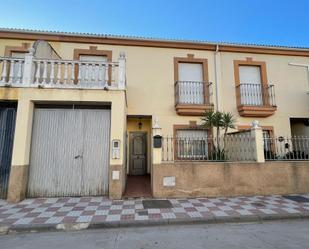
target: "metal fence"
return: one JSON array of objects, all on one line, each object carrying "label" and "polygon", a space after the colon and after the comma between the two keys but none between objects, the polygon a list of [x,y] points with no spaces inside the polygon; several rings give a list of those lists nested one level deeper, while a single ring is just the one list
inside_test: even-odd
[{"label": "metal fence", "polygon": [[265,160],[309,160],[309,137],[300,137],[294,136],[296,137],[264,137],[264,152]]},{"label": "metal fence", "polygon": [[162,161],[164,162],[179,161],[216,161],[255,161],[254,154],[255,156],[254,138],[251,137],[250,133],[246,134],[231,134],[217,138],[217,137],[180,137],[164,136],[162,142]]}]

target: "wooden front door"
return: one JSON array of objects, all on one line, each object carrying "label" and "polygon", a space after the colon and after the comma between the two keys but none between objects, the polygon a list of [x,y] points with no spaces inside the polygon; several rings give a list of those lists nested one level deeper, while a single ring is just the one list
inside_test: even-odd
[{"label": "wooden front door", "polygon": [[142,132],[131,132],[130,135],[130,155],[129,174],[132,175],[142,175],[146,174],[147,170],[147,148],[146,133]]}]

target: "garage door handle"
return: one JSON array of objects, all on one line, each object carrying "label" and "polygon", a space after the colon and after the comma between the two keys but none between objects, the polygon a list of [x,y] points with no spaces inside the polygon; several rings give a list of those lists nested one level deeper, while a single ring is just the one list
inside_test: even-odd
[{"label": "garage door handle", "polygon": [[74,157],[74,159],[83,158],[83,156],[79,155],[78,155]]}]

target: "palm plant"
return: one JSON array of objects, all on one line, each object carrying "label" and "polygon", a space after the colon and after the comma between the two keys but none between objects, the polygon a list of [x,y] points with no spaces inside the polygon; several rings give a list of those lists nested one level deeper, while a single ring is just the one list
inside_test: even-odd
[{"label": "palm plant", "polygon": [[225,137],[229,128],[234,129],[235,129],[235,126],[236,120],[233,115],[232,113],[228,112],[223,112],[222,115],[222,127],[224,130],[224,135]]},{"label": "palm plant", "polygon": [[225,140],[225,138],[224,142],[222,150],[220,148],[220,129],[224,129],[224,138],[226,137],[227,132],[229,128],[234,129],[235,127],[236,120],[233,115],[233,114],[229,112],[211,111],[210,112],[206,112],[203,118],[202,119],[202,126],[206,128],[206,129],[210,129],[212,131],[215,127],[216,129],[216,146],[215,150],[216,158],[224,158]]}]

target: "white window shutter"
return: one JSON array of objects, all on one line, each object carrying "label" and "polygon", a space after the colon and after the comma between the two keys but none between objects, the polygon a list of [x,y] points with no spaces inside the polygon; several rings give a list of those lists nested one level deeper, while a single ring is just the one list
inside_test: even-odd
[{"label": "white window shutter", "polygon": [[[93,68],[94,67],[90,65],[87,67],[84,63],[81,67],[81,79],[82,83],[92,82],[92,75],[90,74],[94,73],[94,81],[97,83],[99,82],[99,74],[101,74],[101,79],[105,80],[105,68],[101,68],[101,71],[98,65]],[[95,62],[107,62],[107,57],[105,56],[97,56],[85,55],[81,55],[80,57],[80,61]],[[88,73],[87,77],[86,78],[86,73]]]},{"label": "white window shutter", "polygon": [[178,65],[179,95],[179,102],[183,104],[203,104],[204,102],[204,94],[203,71],[203,67],[201,63],[179,63]]},{"label": "white window shutter", "polygon": [[248,105],[259,106],[263,105],[263,97],[261,77],[261,68],[258,66],[239,66],[239,74],[241,86],[241,103],[245,105]]}]

